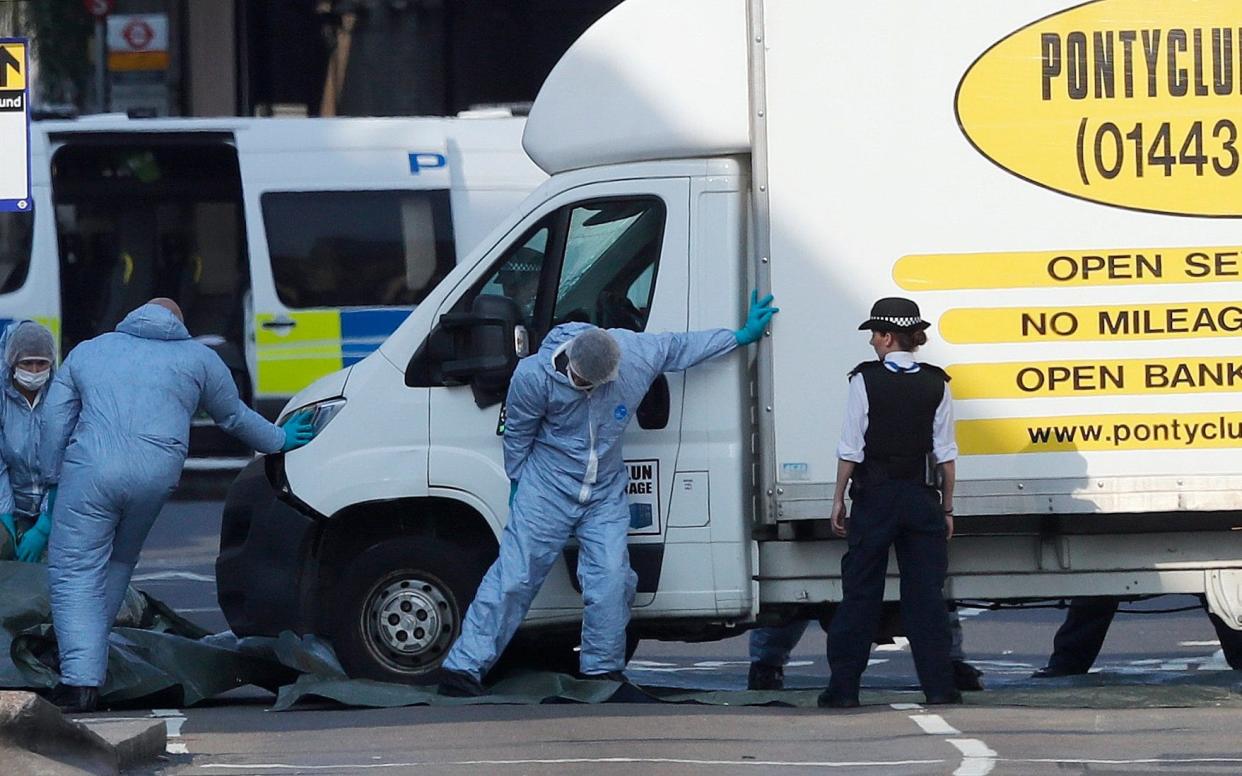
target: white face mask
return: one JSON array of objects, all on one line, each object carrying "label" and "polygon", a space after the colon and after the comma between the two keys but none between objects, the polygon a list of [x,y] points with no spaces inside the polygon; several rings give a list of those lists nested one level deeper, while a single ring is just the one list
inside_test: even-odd
[{"label": "white face mask", "polygon": [[32,372],[24,369],[16,368],[14,371],[14,380],[22,387],[28,390],[38,390],[47,382],[51,375],[50,369],[39,372]]}]

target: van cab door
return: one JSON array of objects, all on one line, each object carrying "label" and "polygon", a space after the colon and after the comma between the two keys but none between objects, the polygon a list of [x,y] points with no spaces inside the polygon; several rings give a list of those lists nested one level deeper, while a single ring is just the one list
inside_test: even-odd
[{"label": "van cab door", "polygon": [[[514,233],[518,235],[487,269],[466,283],[464,293],[451,296],[439,313],[467,312],[479,294],[502,295],[516,302],[529,334],[532,357],[537,357],[541,339],[553,326],[570,321],[586,321],[602,327],[649,331],[685,331],[687,327],[689,183],[682,178],[602,183],[572,189],[547,202]],[[662,376],[628,428],[623,444],[634,482],[631,515],[630,561],[640,577],[636,606],[650,605],[658,588],[679,438],[683,382],[680,373]],[[470,386],[432,387],[430,405],[431,451],[428,474],[430,487],[478,494],[507,519],[508,481],[504,471],[501,438],[503,404],[480,408]],[[532,619],[565,618],[580,609],[581,600],[575,573],[577,550],[571,545],[548,578],[532,610]]]}]

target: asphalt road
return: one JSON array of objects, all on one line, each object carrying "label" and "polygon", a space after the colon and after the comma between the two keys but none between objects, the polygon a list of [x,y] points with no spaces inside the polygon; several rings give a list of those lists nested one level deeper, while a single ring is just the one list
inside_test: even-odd
[{"label": "asphalt road", "polygon": [[[899,643],[876,650],[864,683],[869,689],[912,690],[897,701],[834,714],[805,708],[685,706],[655,704],[435,707],[370,710],[343,709],[326,704],[284,713],[267,712],[273,696],[248,687],[194,709],[155,711],[169,721],[171,755],[162,772],[184,774],[417,772],[422,773],[851,773],[1242,773],[1242,715],[1234,708],[1212,707],[1146,709],[1142,692],[1124,709],[982,707],[976,700],[961,707],[920,708],[907,646]],[[135,575],[136,584],[213,631],[227,627],[215,603],[213,572],[221,503],[172,502],[155,526]],[[1226,669],[1210,625],[1202,612],[1118,615],[1096,668],[1115,674],[1160,678]],[[1052,610],[965,613],[966,650],[993,689],[1029,686],[1028,673],[1043,663],[1062,612]],[[747,667],[745,636],[707,644],[643,642],[629,668],[629,676],[640,683],[716,689],[743,689]],[[786,678],[792,688],[821,688],[827,673],[822,630],[812,626],[794,654]],[[1132,607],[1152,609],[1194,605],[1194,598],[1167,597]]]}]

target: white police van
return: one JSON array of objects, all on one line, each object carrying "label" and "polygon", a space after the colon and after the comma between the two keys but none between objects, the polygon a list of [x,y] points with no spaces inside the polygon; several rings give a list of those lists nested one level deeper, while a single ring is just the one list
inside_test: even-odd
[{"label": "white police van", "polygon": [[[0,214],[0,319],[33,318],[53,329],[65,354],[77,343],[111,329],[127,312],[155,295],[178,299],[192,335],[203,337],[229,363],[245,398],[273,418],[289,397],[318,378],[355,363],[373,351],[503,216],[546,177],[521,151],[521,118],[301,119],[129,119],[120,115],[34,122],[31,133],[33,209]],[[241,465],[204,456],[247,455],[205,421],[195,425],[190,466]]]}]

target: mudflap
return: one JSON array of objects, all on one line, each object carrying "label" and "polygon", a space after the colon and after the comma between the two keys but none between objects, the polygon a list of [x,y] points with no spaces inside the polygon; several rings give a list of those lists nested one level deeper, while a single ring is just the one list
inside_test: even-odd
[{"label": "mudflap", "polygon": [[1242,569],[1217,569],[1205,572],[1205,592],[1209,611],[1221,618],[1232,629],[1242,631]]}]

